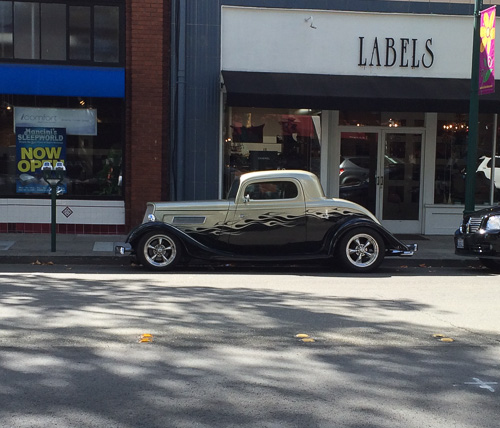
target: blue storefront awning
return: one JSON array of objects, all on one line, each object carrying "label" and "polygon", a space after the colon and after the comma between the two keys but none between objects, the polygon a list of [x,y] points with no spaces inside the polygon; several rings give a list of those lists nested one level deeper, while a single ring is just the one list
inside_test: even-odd
[{"label": "blue storefront awning", "polygon": [[125,69],[109,67],[90,67],[47,65],[5,64],[0,64],[0,94],[36,95],[57,96],[75,96],[125,98]]}]

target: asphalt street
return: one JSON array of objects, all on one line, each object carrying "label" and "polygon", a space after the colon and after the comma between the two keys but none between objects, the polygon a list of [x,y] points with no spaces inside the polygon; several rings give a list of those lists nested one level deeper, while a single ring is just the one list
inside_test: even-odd
[{"label": "asphalt street", "polygon": [[231,266],[210,271],[188,270],[166,274],[148,274],[134,265],[119,266],[3,264],[0,269],[0,426],[11,427],[279,427],[433,427],[493,428],[498,426],[500,367],[500,319],[497,311],[500,294],[497,276],[480,267],[384,266],[374,274],[356,275],[294,267],[257,272]]}]

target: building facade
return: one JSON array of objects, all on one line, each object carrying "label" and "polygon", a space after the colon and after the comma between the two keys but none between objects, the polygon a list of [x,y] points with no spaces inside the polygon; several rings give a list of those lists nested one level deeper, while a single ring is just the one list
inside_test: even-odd
[{"label": "building facade", "polygon": [[[213,199],[224,197],[235,175],[256,169],[301,168],[318,174],[328,196],[348,198],[368,207],[394,233],[448,234],[454,231],[464,209],[464,177],[467,146],[474,0],[448,2],[373,0],[152,0],[0,1],[0,232],[48,232],[50,228],[50,199],[39,169],[44,162],[64,161],[67,176],[59,189],[57,219],[59,233],[123,233],[142,220],[145,204],[151,200]],[[500,94],[480,96],[476,206],[489,206],[499,202],[500,170],[494,167],[497,151],[497,115],[500,110]],[[496,4],[492,1],[484,0],[483,8]]]},{"label": "building facade", "polygon": [[66,165],[65,178],[58,189],[57,220],[59,233],[92,233],[107,234],[126,233],[131,225],[141,221],[145,204],[149,200],[168,198],[168,153],[170,58],[170,5],[168,1],[143,0],[21,1],[2,1],[0,9],[0,232],[48,232],[50,228],[50,202],[47,185],[40,173],[44,161],[54,165],[59,161]]},{"label": "building facade", "polygon": [[[319,175],[328,196],[351,199],[369,208],[392,231],[398,233],[447,234],[454,232],[464,210],[464,177],[467,147],[474,2],[365,1],[222,1],[178,2],[173,6],[186,11],[173,18],[173,44],[176,55],[173,64],[173,87],[183,102],[172,105],[180,119],[174,119],[173,164],[177,169],[172,185],[178,200],[223,197],[235,175],[254,169],[296,168],[307,169]],[[496,153],[497,123],[500,95],[493,94],[480,97],[476,206],[487,206],[498,203],[498,190],[491,176],[495,171],[491,161]]]}]

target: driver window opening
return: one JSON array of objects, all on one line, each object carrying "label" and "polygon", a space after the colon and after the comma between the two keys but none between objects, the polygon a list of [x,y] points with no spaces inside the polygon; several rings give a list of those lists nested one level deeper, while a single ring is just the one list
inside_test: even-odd
[{"label": "driver window opening", "polygon": [[295,184],[291,182],[261,182],[251,184],[246,187],[244,194],[248,196],[250,200],[291,199],[298,197],[298,190]]}]

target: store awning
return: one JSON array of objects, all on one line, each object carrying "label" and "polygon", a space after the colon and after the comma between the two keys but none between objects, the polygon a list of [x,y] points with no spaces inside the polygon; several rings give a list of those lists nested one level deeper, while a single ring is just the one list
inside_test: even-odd
[{"label": "store awning", "polygon": [[0,93],[5,94],[30,95],[102,97],[125,98],[125,69],[120,67],[94,67],[61,65],[17,64],[0,64]]},{"label": "store awning", "polygon": [[[286,108],[304,108],[342,110],[411,111],[431,112],[467,112],[469,108],[470,80],[463,79],[412,78],[392,77],[352,76],[250,72],[222,70],[222,78],[226,93],[226,103],[231,106]],[[480,97],[480,112],[500,112],[500,93],[498,93]]]}]

